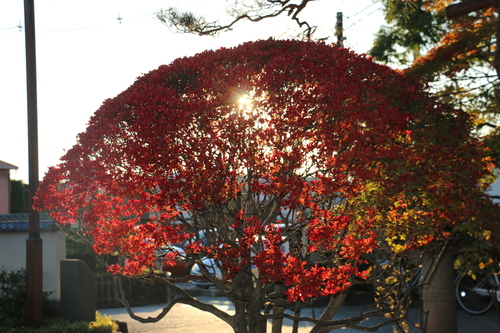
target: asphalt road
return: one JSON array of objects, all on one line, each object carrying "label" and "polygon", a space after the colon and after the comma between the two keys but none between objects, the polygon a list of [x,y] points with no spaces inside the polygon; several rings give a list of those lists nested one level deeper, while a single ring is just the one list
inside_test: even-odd
[{"label": "asphalt road", "polygon": [[[124,308],[103,309],[97,310],[102,314],[108,315],[112,318],[127,323],[128,333],[151,333],[155,332],[180,333],[233,333],[232,329],[225,323],[211,314],[199,310],[187,305],[177,304],[172,309],[162,320],[156,323],[143,324],[130,318]],[[457,313],[458,323],[458,333],[489,333],[500,332],[500,323],[495,309],[490,310],[488,313],[477,316],[471,315],[459,309]],[[205,302],[213,304],[221,309],[231,312],[233,308],[229,302],[222,297],[198,296],[197,298]],[[159,313],[164,305],[160,304],[133,308],[135,313],[143,317],[153,316]],[[335,318],[336,319],[345,318],[358,314],[362,306],[343,306]],[[309,332],[312,325],[305,323],[300,326],[299,332],[304,333]],[[289,321],[285,321],[283,333],[292,331],[292,323]],[[387,326],[378,331],[382,333],[392,333],[394,328]],[[347,333],[360,332],[351,329],[343,329],[338,332]],[[302,310],[305,315],[312,316],[311,309]],[[419,315],[414,310],[410,317],[415,317]],[[409,332],[421,332],[414,329]]]}]

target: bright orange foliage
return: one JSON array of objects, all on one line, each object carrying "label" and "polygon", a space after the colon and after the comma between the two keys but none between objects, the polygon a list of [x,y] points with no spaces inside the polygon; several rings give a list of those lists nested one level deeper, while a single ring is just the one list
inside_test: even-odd
[{"label": "bright orange foliage", "polygon": [[[407,70],[408,73],[417,77],[429,79],[440,74],[444,74],[451,77],[457,73],[462,72],[480,65],[495,68],[495,52],[498,47],[495,36],[497,32],[498,24],[498,15],[497,8],[493,7],[494,2],[491,2],[492,7],[469,13],[455,19],[450,26],[448,31],[437,45],[425,55],[416,60],[414,64]],[[429,11],[433,11],[441,14],[452,1],[446,0],[435,0],[424,2],[424,8]]]}]

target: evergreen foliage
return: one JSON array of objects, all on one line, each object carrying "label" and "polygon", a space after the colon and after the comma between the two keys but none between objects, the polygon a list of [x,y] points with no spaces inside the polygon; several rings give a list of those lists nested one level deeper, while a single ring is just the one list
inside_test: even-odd
[{"label": "evergreen foliage", "polygon": [[500,67],[500,53],[498,49],[498,31],[500,27],[498,19],[498,9],[492,5],[496,2],[478,1],[474,3],[482,5],[470,11],[462,10],[459,15],[448,18],[446,14],[457,8],[473,3],[472,1],[449,5],[450,1],[441,0],[423,1],[383,0],[388,25],[382,27],[378,33],[373,46],[369,53],[378,61],[401,68],[408,74],[428,83],[442,100],[466,111],[474,118],[478,135],[490,135],[485,141],[491,152],[490,156],[496,159],[498,166],[499,141],[494,139],[498,136],[500,121],[500,83],[499,79]]},{"label": "evergreen foliage", "polygon": [[387,63],[392,63],[396,65],[408,65],[420,57],[425,50],[433,47],[441,38],[443,34],[443,26],[446,22],[445,18],[441,15],[426,11],[422,7],[423,0],[413,1],[387,0],[384,3],[385,19],[388,25],[383,25],[377,34],[372,48],[369,52],[375,59]]},{"label": "evergreen foliage", "polygon": [[10,180],[11,194],[11,208],[10,210],[12,214],[19,213],[28,213],[29,209],[29,202],[28,185],[23,182],[24,181],[18,180]]}]

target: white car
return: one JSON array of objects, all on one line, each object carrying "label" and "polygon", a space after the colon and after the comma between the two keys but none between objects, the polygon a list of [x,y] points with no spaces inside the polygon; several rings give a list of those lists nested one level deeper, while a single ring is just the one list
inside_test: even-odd
[{"label": "white car", "polygon": [[[223,279],[222,274],[214,259],[212,258],[202,258],[202,265],[205,266],[210,274],[218,279]],[[193,280],[190,282],[199,287],[206,289],[214,284],[210,281],[206,280],[206,281]],[[190,274],[197,276],[203,276],[203,274],[198,263],[196,263],[192,266]],[[288,241],[281,246],[281,251],[285,254],[289,253],[289,246]],[[258,277],[259,273],[256,266],[252,265],[251,269],[254,276]],[[277,224],[276,227],[280,227],[282,228],[285,226]]]},{"label": "white car", "polygon": [[[202,258],[202,263],[207,269],[211,275],[217,277],[218,279],[222,279],[222,274],[220,270],[217,266],[214,259],[210,258]],[[207,289],[214,284],[210,281],[206,281],[192,280],[190,282],[199,287]],[[197,276],[203,276],[200,266],[197,262],[192,266],[190,274]]]}]

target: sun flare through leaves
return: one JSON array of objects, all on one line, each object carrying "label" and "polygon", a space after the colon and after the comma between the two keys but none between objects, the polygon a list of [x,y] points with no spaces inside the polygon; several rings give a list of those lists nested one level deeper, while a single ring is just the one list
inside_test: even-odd
[{"label": "sun flare through leaves", "polygon": [[348,50],[316,42],[267,40],[242,44],[238,47],[205,52],[176,60],[141,77],[123,93],[105,102],[92,118],[86,131],[79,136],[79,141],[46,176],[36,198],[36,207],[50,212],[61,223],[78,222],[99,254],[118,255],[122,260],[110,269],[115,273],[134,275],[150,273],[158,249],[183,243],[186,257],[200,265],[204,278],[216,285],[236,302],[279,302],[269,291],[276,286],[288,301],[297,302],[343,292],[355,281],[367,279],[370,256],[388,247],[386,240],[400,234],[401,248],[411,249],[448,236],[450,228],[465,228],[463,221],[479,220],[476,215],[486,199],[479,181],[491,171],[478,141],[470,135],[471,124],[466,114],[436,100],[416,81]]}]

